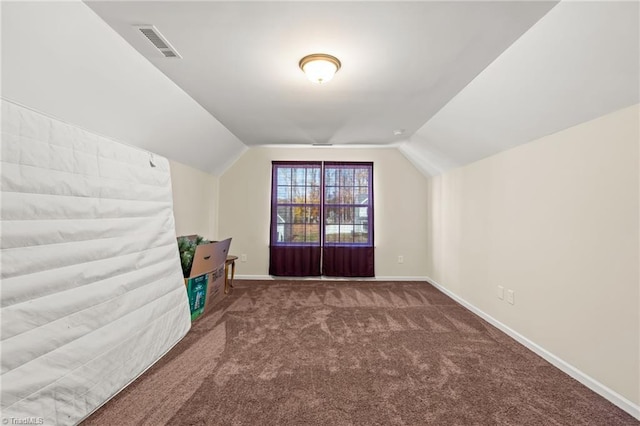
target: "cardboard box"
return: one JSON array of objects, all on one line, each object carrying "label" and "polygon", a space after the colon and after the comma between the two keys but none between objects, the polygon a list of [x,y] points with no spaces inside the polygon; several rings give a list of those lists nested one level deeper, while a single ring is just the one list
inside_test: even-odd
[{"label": "cardboard box", "polygon": [[211,243],[212,247],[212,257],[215,267],[208,275],[208,280],[207,303],[205,307],[207,311],[223,299],[225,295],[224,291],[225,285],[225,263],[228,255],[231,242],[231,238],[225,240]]},{"label": "cardboard box", "polygon": [[[196,312],[192,307],[192,321],[196,319],[204,312],[224,298],[225,273],[224,272],[226,260],[231,242],[231,237],[229,239],[198,245],[195,251],[189,278],[185,278],[185,283],[189,296],[190,306],[191,304],[191,294],[189,288],[190,280],[199,279],[198,283],[202,284],[204,281],[204,297],[200,296],[200,298],[203,302],[202,311]],[[186,237],[196,239],[196,235]],[[194,293],[194,303],[196,302],[195,297],[198,295]],[[202,292],[202,287],[199,287],[198,291]],[[201,279],[202,275],[206,279]]]},{"label": "cardboard box", "polygon": [[207,300],[206,309],[208,310],[215,305],[224,298],[225,294],[224,292],[225,284],[225,266],[223,262],[216,270],[208,274],[208,282],[210,283],[207,289]]}]

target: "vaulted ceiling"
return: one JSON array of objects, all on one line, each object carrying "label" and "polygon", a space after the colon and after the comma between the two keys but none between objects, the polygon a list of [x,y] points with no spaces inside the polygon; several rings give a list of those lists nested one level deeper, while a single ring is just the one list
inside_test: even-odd
[{"label": "vaulted ceiling", "polygon": [[[2,3],[3,95],[80,125],[141,146],[218,175],[248,147],[263,145],[307,146],[315,142],[346,146],[396,146],[425,174],[432,175],[477,160],[640,101],[640,10],[638,2],[457,1],[453,2],[237,1],[89,1],[40,3]],[[298,67],[299,58],[314,52],[330,53],[342,60],[342,68],[331,82],[320,86],[309,83]],[[164,58],[134,25],[154,25],[182,55],[182,59]]]},{"label": "vaulted ceiling", "polygon": [[[387,144],[401,140],[404,136],[394,136],[394,130],[405,129],[407,135],[413,134],[479,73],[553,6],[553,2],[173,2],[118,2],[88,2],[91,8],[135,48],[198,102],[247,145],[332,143],[337,144]],[[332,54],[340,59],[343,67],[330,83],[320,86],[311,84],[298,67],[299,60],[306,55],[319,52]],[[135,27],[140,24],[153,24],[178,51],[182,59],[164,58]]]}]

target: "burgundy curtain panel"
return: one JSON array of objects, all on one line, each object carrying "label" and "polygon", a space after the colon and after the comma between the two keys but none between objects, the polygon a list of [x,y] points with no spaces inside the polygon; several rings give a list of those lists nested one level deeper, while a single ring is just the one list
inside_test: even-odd
[{"label": "burgundy curtain panel", "polygon": [[312,247],[302,246],[286,246],[280,247],[276,246],[272,246],[270,250],[270,275],[279,276],[306,277],[321,276],[321,246]]},{"label": "burgundy curtain panel", "polygon": [[272,194],[269,274],[277,276],[316,276],[323,275],[335,277],[374,277],[373,210],[373,162],[312,162],[274,161],[272,165]]},{"label": "burgundy curtain panel", "polygon": [[333,277],[374,277],[374,247],[349,247],[331,246],[323,248],[323,275]]}]

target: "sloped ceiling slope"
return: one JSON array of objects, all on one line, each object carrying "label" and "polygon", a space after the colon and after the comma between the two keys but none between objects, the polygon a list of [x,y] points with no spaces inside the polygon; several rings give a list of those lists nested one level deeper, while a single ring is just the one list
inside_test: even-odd
[{"label": "sloped ceiling slope", "polygon": [[555,7],[490,65],[398,149],[427,175],[435,175],[452,168],[470,163],[499,152],[606,114],[639,102],[640,62],[640,2],[570,2],[564,1]]},{"label": "sloped ceiling slope", "polygon": [[2,97],[82,128],[151,151],[210,173],[219,174],[247,148],[239,139],[180,88],[137,52],[107,25],[85,4],[79,1],[59,2],[2,2],[1,30],[2,34]]}]

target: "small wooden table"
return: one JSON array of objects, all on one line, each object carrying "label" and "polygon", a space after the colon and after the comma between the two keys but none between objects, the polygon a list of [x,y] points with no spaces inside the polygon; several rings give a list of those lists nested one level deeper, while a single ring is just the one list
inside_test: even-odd
[{"label": "small wooden table", "polygon": [[[233,281],[235,273],[235,262],[239,257],[232,255],[228,255],[225,262],[225,282],[224,293],[227,294],[229,290],[233,288]],[[231,276],[229,280],[229,266],[231,266]]]}]

